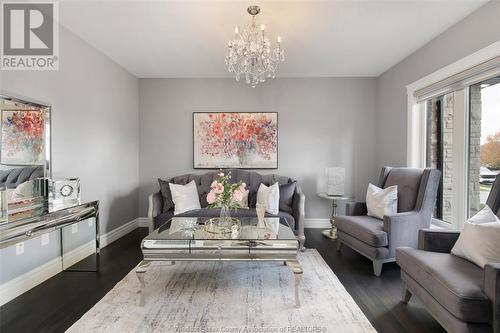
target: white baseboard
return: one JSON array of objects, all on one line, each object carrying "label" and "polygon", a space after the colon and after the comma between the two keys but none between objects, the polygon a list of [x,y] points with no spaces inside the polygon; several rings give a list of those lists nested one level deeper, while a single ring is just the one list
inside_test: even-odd
[{"label": "white baseboard", "polygon": [[141,227],[150,227],[152,224],[152,219],[148,217],[140,217],[136,220],[138,220],[138,226]]},{"label": "white baseboard", "polygon": [[0,286],[0,306],[6,303],[53,276],[60,272],[61,272],[61,258],[59,257],[37,267],[32,270],[1,285]]},{"label": "white baseboard", "polygon": [[134,230],[139,226],[139,222],[140,218],[137,218],[133,220],[126,223],[121,226],[114,229],[105,234],[101,235],[100,240],[100,244],[101,248],[102,248],[108,245],[127,234]]},{"label": "white baseboard", "polygon": [[305,218],[304,221],[304,228],[323,228],[327,229],[331,228],[330,218]]},{"label": "white baseboard", "polygon": [[[23,274],[0,285],[0,306],[8,302],[34,287],[62,271],[62,264],[61,257],[57,257],[44,264],[33,269]],[[102,248],[110,244],[114,241],[122,237],[140,226],[140,221],[144,218],[137,218],[100,236],[100,246]],[[64,254],[64,263],[66,267],[78,262],[86,257],[95,251],[95,242],[91,241],[75,249]]]}]

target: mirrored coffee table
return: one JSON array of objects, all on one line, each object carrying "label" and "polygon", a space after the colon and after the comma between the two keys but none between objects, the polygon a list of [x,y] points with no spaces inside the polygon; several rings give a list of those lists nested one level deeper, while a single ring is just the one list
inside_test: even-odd
[{"label": "mirrored coffee table", "polygon": [[173,265],[177,261],[273,261],[283,263],[290,267],[294,276],[295,306],[300,306],[298,287],[303,271],[297,257],[299,246],[297,239],[285,219],[277,218],[265,218],[265,225],[257,225],[257,217],[238,218],[240,222],[237,227],[233,228],[233,232],[225,234],[210,233],[205,225],[209,223],[209,218],[185,217],[175,217],[144,238],[141,244],[141,248],[144,258],[135,271],[140,282],[139,299],[140,304],[144,303],[143,289],[146,287],[144,277],[152,261],[170,261]]}]

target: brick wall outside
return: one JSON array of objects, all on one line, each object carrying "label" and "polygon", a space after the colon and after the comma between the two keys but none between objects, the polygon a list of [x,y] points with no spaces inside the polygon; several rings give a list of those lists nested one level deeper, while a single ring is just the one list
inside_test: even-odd
[{"label": "brick wall outside", "polygon": [[443,129],[443,168],[442,172],[443,176],[443,220],[449,222],[453,222],[453,191],[454,187],[453,180],[453,135],[454,113],[454,94],[450,93],[443,97],[443,120],[444,124]]},{"label": "brick wall outside", "polygon": [[469,129],[470,133],[469,142],[469,216],[472,216],[480,210],[480,162],[480,148],[481,126],[482,100],[481,102],[481,88],[480,84],[470,86],[470,122]]}]

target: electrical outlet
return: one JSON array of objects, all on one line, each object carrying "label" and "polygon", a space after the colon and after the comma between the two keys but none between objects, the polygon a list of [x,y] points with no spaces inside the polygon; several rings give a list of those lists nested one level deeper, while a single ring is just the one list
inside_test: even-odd
[{"label": "electrical outlet", "polygon": [[74,234],[78,232],[78,224],[72,224],[71,233]]},{"label": "electrical outlet", "polygon": [[24,253],[24,242],[21,242],[16,244],[16,255],[20,255]]},{"label": "electrical outlet", "polygon": [[50,241],[49,235],[48,233],[41,235],[41,246],[43,246],[48,245]]}]

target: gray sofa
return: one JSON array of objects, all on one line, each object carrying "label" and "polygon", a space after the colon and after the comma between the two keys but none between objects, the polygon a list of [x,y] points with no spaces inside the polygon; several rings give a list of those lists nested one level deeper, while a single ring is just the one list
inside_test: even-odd
[{"label": "gray sofa", "polygon": [[[488,263],[483,269],[464,259],[454,256],[450,252],[459,236],[459,232],[455,231],[435,229],[425,229],[419,231],[419,238],[418,249],[403,247],[397,249],[396,254],[397,262],[401,268],[401,277],[403,281],[403,302],[407,304],[411,296],[415,295],[436,320],[449,332],[457,333],[468,332],[489,332],[500,333],[500,262]],[[500,217],[500,176],[497,176],[487,201],[488,206]]]},{"label": "gray sofa", "polygon": [[374,275],[380,276],[383,264],[395,261],[395,249],[400,246],[417,247],[418,229],[430,227],[432,211],[435,203],[440,177],[440,171],[432,169],[398,168],[384,167],[381,172],[378,185],[381,189],[398,184],[398,213],[388,216],[384,216],[383,220],[367,215],[366,203],[348,203],[346,209],[346,216],[336,217],[334,223],[338,231],[337,245],[339,252],[343,243],[373,261]]},{"label": "gray sofa", "polygon": [[[262,175],[256,172],[237,169],[232,170],[224,170],[224,172],[231,171],[231,181],[236,182],[241,181],[245,182],[249,191],[249,209],[239,209],[230,212],[233,217],[241,217],[256,216],[256,193],[261,183],[268,186],[278,182],[280,185],[280,194],[285,185],[289,189],[293,189],[292,183],[295,183],[295,188],[289,197],[289,202],[282,202],[286,197],[280,198],[280,210],[277,216],[284,218],[298,237],[302,250],[304,246],[305,241],[304,228],[305,196],[301,191],[297,183],[292,178],[272,174]],[[160,191],[154,193],[149,196],[149,210],[148,215],[152,220],[153,228],[157,228],[174,216],[173,205],[168,203],[168,187],[168,183],[182,184],[186,184],[194,180],[197,184],[200,203],[202,208],[197,210],[192,210],[175,216],[204,217],[215,217],[220,215],[220,209],[213,209],[207,208],[208,204],[206,198],[208,191],[209,193],[211,183],[217,178],[217,174],[221,171],[214,171],[202,174],[187,174],[179,176],[166,180],[159,179],[160,187]],[[274,216],[267,213],[266,216]],[[162,185],[164,193],[162,194]]]}]

